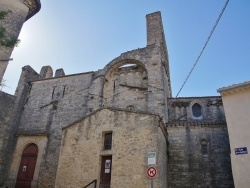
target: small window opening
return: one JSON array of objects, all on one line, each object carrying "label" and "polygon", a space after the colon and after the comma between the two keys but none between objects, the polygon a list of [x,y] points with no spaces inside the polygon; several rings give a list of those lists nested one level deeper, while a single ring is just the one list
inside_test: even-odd
[{"label": "small window opening", "polygon": [[113,93],[115,93],[115,81],[114,79],[113,89]]},{"label": "small window opening", "polygon": [[104,138],[104,150],[111,150],[112,146],[112,134],[110,131],[109,133],[105,133]]},{"label": "small window opening", "polygon": [[32,85],[33,87],[32,83],[30,86],[29,93],[30,94],[32,89]]},{"label": "small window opening", "polygon": [[195,103],[192,107],[192,112],[194,117],[200,117],[202,115],[201,110],[201,106],[197,103]]},{"label": "small window opening", "polygon": [[129,64],[125,64],[119,67],[119,68],[130,67],[136,67],[137,69],[138,65],[133,63],[127,63]]},{"label": "small window opening", "polygon": [[53,89],[52,94],[52,98],[53,98],[56,86],[54,86]]},{"label": "small window opening", "polygon": [[66,88],[66,85],[64,85],[63,88],[63,93],[62,97],[64,97],[65,92]]},{"label": "small window opening", "polygon": [[208,155],[208,142],[205,140],[204,139],[201,143],[201,149],[202,155]]},{"label": "small window opening", "polygon": [[131,105],[130,105],[126,107],[126,109],[131,111],[135,110],[135,107]]},{"label": "small window opening", "polygon": [[28,104],[28,103],[30,96],[26,99],[25,105]]}]

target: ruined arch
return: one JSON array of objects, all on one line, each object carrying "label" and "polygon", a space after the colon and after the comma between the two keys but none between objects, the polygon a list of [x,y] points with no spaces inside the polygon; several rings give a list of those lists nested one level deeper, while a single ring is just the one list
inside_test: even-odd
[{"label": "ruined arch", "polygon": [[148,86],[148,72],[145,67],[143,63],[137,60],[131,59],[125,59],[127,60],[120,61],[116,63],[109,67],[106,72],[104,78],[105,78],[104,82],[103,91],[103,106],[113,107],[118,108],[125,108],[130,105],[135,107],[136,110],[147,111],[148,92],[147,94]]}]

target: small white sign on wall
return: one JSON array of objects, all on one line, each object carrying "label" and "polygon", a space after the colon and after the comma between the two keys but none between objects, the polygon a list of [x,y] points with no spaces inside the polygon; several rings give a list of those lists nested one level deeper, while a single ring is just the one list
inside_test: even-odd
[{"label": "small white sign on wall", "polygon": [[105,173],[110,173],[110,169],[105,169]]},{"label": "small white sign on wall", "polygon": [[111,165],[111,160],[106,160],[105,163],[105,169],[108,169],[106,168],[110,169]]},{"label": "small white sign on wall", "polygon": [[149,152],[148,155],[148,166],[156,166],[156,152]]}]

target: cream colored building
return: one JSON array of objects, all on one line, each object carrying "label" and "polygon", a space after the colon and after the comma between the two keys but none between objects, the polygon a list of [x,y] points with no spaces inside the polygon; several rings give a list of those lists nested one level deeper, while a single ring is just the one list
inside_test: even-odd
[{"label": "cream colored building", "polygon": [[250,180],[249,176],[250,168],[250,157],[249,153],[250,145],[250,81],[218,89],[222,96],[226,118],[228,129],[230,142],[231,152],[231,157],[232,169],[235,187],[240,188],[248,188],[250,185]]}]

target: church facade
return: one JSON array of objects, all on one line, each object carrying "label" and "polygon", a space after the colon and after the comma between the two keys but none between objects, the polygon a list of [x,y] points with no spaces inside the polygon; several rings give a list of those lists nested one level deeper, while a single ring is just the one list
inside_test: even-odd
[{"label": "church facade", "polygon": [[[101,70],[70,75],[65,75],[64,70],[59,68],[53,75],[53,69],[49,66],[43,66],[39,74],[29,66],[23,67],[15,95],[10,95],[0,91],[0,150],[0,187],[73,187],[83,187],[92,182],[89,187],[96,185],[101,188],[140,188],[150,187],[152,182],[146,173],[149,166],[155,167],[157,173],[153,180],[154,186],[158,188],[175,187],[234,187],[231,169],[229,139],[222,101],[220,96],[200,97],[172,98],[168,55],[160,12],[155,12],[146,16],[147,24],[147,47],[141,48],[123,53],[111,61]],[[153,163],[149,159],[149,152],[154,154]]]}]

